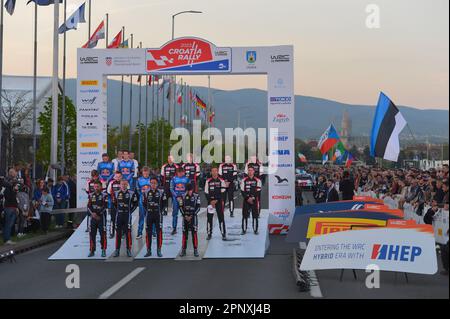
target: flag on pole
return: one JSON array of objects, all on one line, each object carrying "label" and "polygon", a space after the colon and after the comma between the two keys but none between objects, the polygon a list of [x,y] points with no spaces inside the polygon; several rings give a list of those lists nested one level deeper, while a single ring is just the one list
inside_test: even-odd
[{"label": "flag on pole", "polygon": [[350,168],[352,163],[355,159],[351,153],[347,151],[347,157],[346,162],[345,164],[346,168]]},{"label": "flag on pole", "polygon": [[300,162],[305,163],[307,163],[307,159],[305,155],[299,152],[298,155]]},{"label": "flag on pole", "polygon": [[78,23],[84,23],[86,22],[85,17],[85,3],[83,3],[67,20],[64,24],[61,25],[58,32],[60,34],[64,33],[69,30],[73,29],[77,30]]},{"label": "flag on pole", "polygon": [[380,94],[373,122],[371,136],[371,151],[370,153],[372,157],[379,157],[387,160],[397,162],[400,151],[399,135],[407,124],[405,119],[396,106],[382,91]]},{"label": "flag on pole", "polygon": [[206,103],[196,94],[195,97],[196,103],[199,108],[203,110],[201,111],[205,111],[207,107]]},{"label": "flag on pole", "polygon": [[337,144],[337,146],[332,158],[333,161],[341,161],[341,160],[345,154],[346,150],[342,142],[340,140]]},{"label": "flag on pole", "polygon": [[328,161],[329,157],[328,153],[324,153],[326,154],[323,154],[322,161],[322,165],[326,164]]},{"label": "flag on pole", "polygon": [[212,125],[213,124],[215,116],[215,112],[213,111],[214,112],[210,112],[209,117],[209,121]]},{"label": "flag on pole", "polygon": [[5,8],[7,12],[11,15],[13,15],[15,8],[16,0],[7,0],[7,2],[5,4]]},{"label": "flag on pole", "polygon": [[177,88],[177,94],[176,92],[177,98],[177,103],[181,105],[182,105],[183,100],[182,96],[183,92],[183,87],[182,85],[178,85]]},{"label": "flag on pole", "polygon": [[166,84],[167,82],[168,84],[169,80],[163,77],[163,81],[161,82],[159,86],[158,91],[159,94],[163,91]]},{"label": "flag on pole", "polygon": [[82,48],[87,48],[91,49],[96,47],[98,43],[99,40],[105,38],[105,23],[106,22],[102,21],[94,32],[89,40]]},{"label": "flag on pole", "polygon": [[120,48],[129,48],[129,41],[128,39],[123,42],[121,44],[119,47]]},{"label": "flag on pole", "polygon": [[324,154],[330,150],[339,140],[339,136],[336,130],[332,124],[327,128],[327,129],[322,135],[319,141],[318,146],[322,154]]},{"label": "flag on pole", "polygon": [[123,43],[122,40],[122,29],[114,38],[111,42],[107,47],[109,49],[114,49],[121,48]]},{"label": "flag on pole", "polygon": [[[27,5],[32,2],[35,2],[37,5],[42,6],[47,6],[53,4],[54,4],[55,1],[53,0],[29,0],[27,3]],[[63,3],[63,0],[59,0],[59,3]]]}]

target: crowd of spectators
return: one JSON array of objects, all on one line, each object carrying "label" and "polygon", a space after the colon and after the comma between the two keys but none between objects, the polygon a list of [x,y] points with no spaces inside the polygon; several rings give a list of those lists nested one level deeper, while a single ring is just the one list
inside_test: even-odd
[{"label": "crowd of spectators", "polygon": [[35,233],[40,230],[44,233],[47,233],[51,227],[58,229],[66,226],[70,228],[73,226],[73,214],[69,214],[66,221],[66,215],[62,214],[54,215],[53,220],[51,213],[54,209],[73,208],[76,204],[76,177],[65,175],[59,177],[56,183],[50,178],[39,179],[35,182],[32,181],[30,165],[24,166],[18,164],[8,169],[7,176],[0,176],[0,227],[4,244],[16,244],[12,239],[15,235],[18,239],[31,232]]}]

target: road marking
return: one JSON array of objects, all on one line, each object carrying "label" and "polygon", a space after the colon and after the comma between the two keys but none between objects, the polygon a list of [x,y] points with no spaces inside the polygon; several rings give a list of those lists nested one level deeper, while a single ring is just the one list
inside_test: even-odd
[{"label": "road marking", "polygon": [[145,269],[145,267],[138,267],[110,288],[102,294],[100,295],[99,299],[107,299],[117,292],[119,290]]}]

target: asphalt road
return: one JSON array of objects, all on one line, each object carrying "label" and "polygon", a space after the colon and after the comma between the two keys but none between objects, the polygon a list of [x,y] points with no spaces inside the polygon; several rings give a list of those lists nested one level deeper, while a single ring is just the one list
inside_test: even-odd
[{"label": "asphalt road", "polygon": [[[0,298],[99,298],[99,297],[132,299],[147,298],[179,298],[184,299],[213,298],[303,299],[312,298],[309,292],[299,292],[294,280],[292,252],[295,245],[285,243],[283,236],[270,236],[270,247],[265,259],[206,259],[198,261],[158,260],[136,260],[132,262],[107,262],[90,260],[76,261],[50,261],[46,260],[61,246],[62,241],[16,256],[17,263],[0,263]],[[357,280],[353,279],[351,270],[345,272],[343,281],[339,282],[340,270],[332,271],[317,271],[320,290],[324,298],[449,298],[449,278],[438,274],[431,276],[409,274],[409,285],[402,274],[382,272],[380,289],[367,289],[365,285],[366,274],[362,271],[357,271]],[[80,288],[68,289],[66,285],[66,267],[71,264],[76,264],[80,270]],[[310,195],[304,194],[307,200]],[[263,201],[264,207],[268,203]]]}]

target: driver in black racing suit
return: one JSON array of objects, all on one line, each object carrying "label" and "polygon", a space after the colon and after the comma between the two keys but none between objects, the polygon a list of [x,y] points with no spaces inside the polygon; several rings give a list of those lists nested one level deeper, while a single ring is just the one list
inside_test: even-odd
[{"label": "driver in black racing suit", "polygon": [[186,256],[187,240],[189,235],[189,231],[191,231],[192,235],[194,251],[194,256],[197,257],[199,256],[198,249],[198,238],[197,234],[198,228],[198,213],[200,209],[200,198],[198,194],[193,192],[193,184],[188,184],[186,188],[186,193],[184,197],[179,199],[179,205],[183,218],[183,229],[182,250],[180,254],[180,258]]}]

